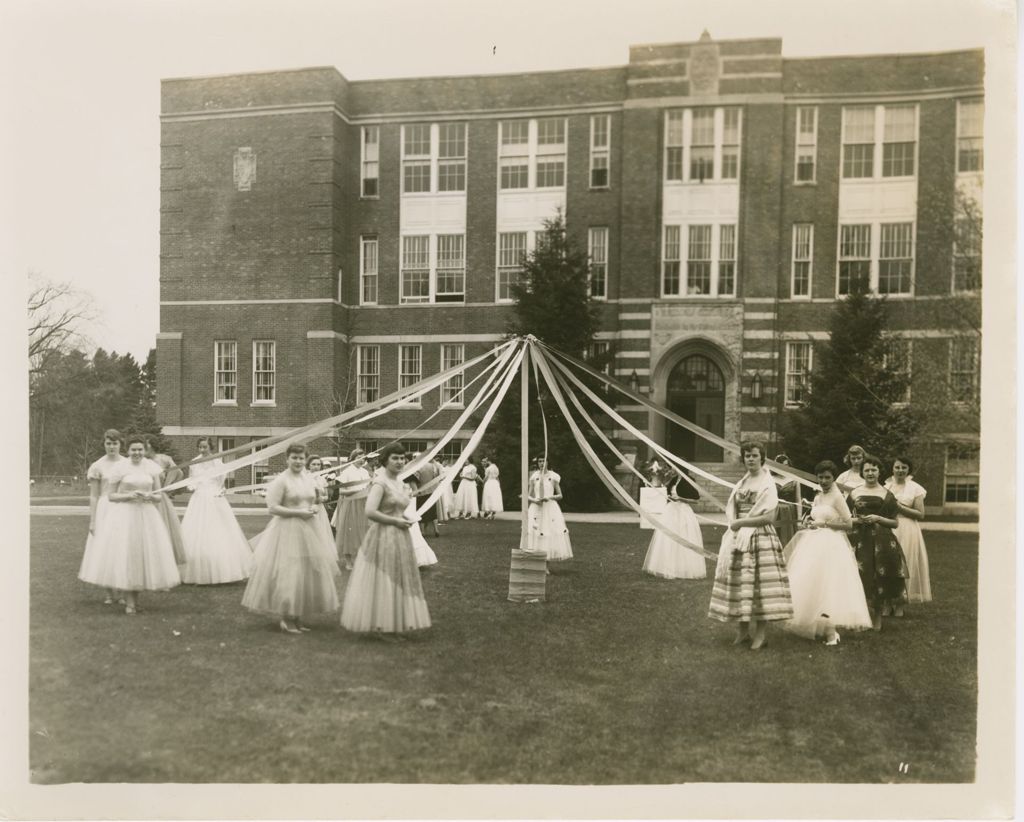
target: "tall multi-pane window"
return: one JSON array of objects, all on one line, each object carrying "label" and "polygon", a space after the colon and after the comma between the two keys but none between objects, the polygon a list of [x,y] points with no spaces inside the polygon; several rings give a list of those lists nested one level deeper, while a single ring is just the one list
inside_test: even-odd
[{"label": "tall multi-pane window", "polygon": [[811,293],[811,284],[813,249],[813,223],[798,223],[793,225],[792,254],[791,291],[792,298],[809,298]]},{"label": "tall multi-pane window", "polygon": [[[412,345],[400,344],[398,348],[399,360],[398,368],[400,389],[407,388],[422,380],[422,345]],[[411,402],[418,405],[421,400],[417,399]]]},{"label": "tall multi-pane window", "polygon": [[529,188],[529,163],[530,145],[528,120],[515,120],[500,122],[499,159],[500,178],[499,183],[501,190]]},{"label": "tall multi-pane window", "polygon": [[519,282],[522,275],[522,262],[527,252],[527,232],[502,232],[498,236],[497,301],[512,301],[511,285]]},{"label": "tall multi-pane window", "polygon": [[962,173],[979,172],[983,170],[983,134],[984,104],[981,99],[975,100],[962,100],[958,102],[957,129],[957,170]]},{"label": "tall multi-pane window", "polygon": [[683,180],[684,132],[684,112],[680,110],[671,110],[666,113],[666,144],[665,171],[667,180]]},{"label": "tall multi-pane window", "polygon": [[463,302],[465,295],[465,237],[461,234],[454,235],[437,235],[437,256],[435,302]]},{"label": "tall multi-pane window", "polygon": [[787,342],[786,347],[785,397],[786,407],[796,407],[805,403],[808,397],[812,364],[812,348],[810,342]]},{"label": "tall multi-pane window", "polygon": [[[440,389],[440,396],[441,404],[463,404],[462,394],[464,386],[464,372],[460,372],[444,382]],[[465,362],[465,344],[453,344],[441,343],[441,372],[460,365]]]},{"label": "tall multi-pane window", "polygon": [[711,225],[692,225],[688,227],[687,270],[686,285],[688,294],[702,295],[711,293]]},{"label": "tall multi-pane window", "polygon": [[843,109],[843,149],[842,172],[843,178],[873,178],[873,169],[875,134],[875,106],[869,107],[849,107]]},{"label": "tall multi-pane window", "polygon": [[430,235],[402,236],[401,300],[404,303],[428,302],[430,298]]},{"label": "tall multi-pane window", "polygon": [[361,405],[375,401],[380,397],[380,347],[376,345],[358,345],[357,350],[357,402]]},{"label": "tall multi-pane window", "polygon": [[881,225],[878,279],[877,291],[881,294],[907,294],[911,293],[913,257],[913,223],[893,223]]},{"label": "tall multi-pane window", "polygon": [[536,188],[562,187],[565,183],[566,145],[566,120],[562,118],[537,119]]},{"label": "tall multi-pane window", "polygon": [[261,484],[266,480],[270,473],[269,459],[262,459],[252,465],[252,484],[257,485]]},{"label": "tall multi-pane window", "polygon": [[714,109],[693,109],[692,116],[689,173],[689,179],[702,182],[714,177]]},{"label": "tall multi-pane window", "polygon": [[882,177],[913,176],[915,167],[916,129],[916,118],[917,110],[916,105],[884,106],[884,128],[882,152]]},{"label": "tall multi-pane window", "polygon": [[720,225],[719,242],[718,271],[717,294],[722,296],[735,294],[736,242],[736,225]]},{"label": "tall multi-pane window", "polygon": [[233,404],[237,402],[237,341],[215,341],[215,403],[229,403]]},{"label": "tall multi-pane window", "polygon": [[415,124],[402,126],[402,153],[403,193],[422,193],[431,191],[431,124]]},{"label": "tall multi-pane window", "polygon": [[950,341],[950,365],[949,380],[951,399],[955,402],[973,402],[977,400],[979,395],[979,348],[977,339],[972,337],[956,337]]},{"label": "tall multi-pane window", "polygon": [[360,247],[360,304],[376,304],[378,300],[378,238],[374,236],[362,236]]},{"label": "tall multi-pane window", "polygon": [[590,296],[597,299],[603,299],[607,297],[607,266],[608,244],[608,229],[605,227],[589,228],[588,235],[588,240],[590,284]]},{"label": "tall multi-pane window", "polygon": [[980,448],[977,444],[959,443],[947,447],[945,476],[944,499],[946,503],[978,503],[980,487]]},{"label": "tall multi-pane window", "polygon": [[591,116],[590,121],[590,188],[607,188],[610,184],[610,143],[611,115],[604,114]]},{"label": "tall multi-pane window", "polygon": [[904,385],[902,393],[894,401],[902,403],[909,403],[911,398],[912,354],[912,341],[908,339],[890,338],[885,341],[885,346],[883,354],[883,366],[901,379]]},{"label": "tall multi-pane window", "polygon": [[742,118],[741,109],[737,107],[709,108],[671,109],[665,112],[665,180],[700,183],[712,180],[738,180]]},{"label": "tall multi-pane window", "polygon": [[817,107],[811,106],[803,106],[796,109],[796,140],[795,163],[795,182],[800,183],[810,183],[816,180],[817,122]]},{"label": "tall multi-pane window", "polygon": [[379,178],[379,126],[366,126],[361,129],[362,152],[361,175],[361,193],[363,197],[375,197],[379,196],[378,182]]},{"label": "tall multi-pane window", "polygon": [[953,267],[954,274],[953,287],[955,291],[974,291],[982,287],[982,233],[977,216],[956,219],[954,225]]},{"label": "tall multi-pane window", "polygon": [[466,191],[466,123],[443,123],[438,126],[438,192]]},{"label": "tall multi-pane window", "polygon": [[839,295],[846,295],[856,290],[867,290],[870,286],[871,260],[871,224],[864,225],[844,225],[840,227],[838,291]]},{"label": "tall multi-pane window", "polygon": [[254,340],[253,345],[253,403],[274,403],[276,399],[275,386],[275,373],[276,345],[274,341]]},{"label": "tall multi-pane window", "polygon": [[731,107],[723,109],[723,119],[721,161],[721,179],[738,179],[739,167],[740,127],[740,114],[738,108]]},{"label": "tall multi-pane window", "polygon": [[681,231],[680,226],[665,226],[664,235],[662,273],[662,290],[664,294],[673,295],[681,293]]}]

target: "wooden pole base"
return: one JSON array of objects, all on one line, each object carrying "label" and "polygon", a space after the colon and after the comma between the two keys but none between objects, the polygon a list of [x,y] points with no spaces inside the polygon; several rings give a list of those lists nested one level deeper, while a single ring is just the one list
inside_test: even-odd
[{"label": "wooden pole base", "polygon": [[545,601],[546,595],[546,587],[547,565],[546,556],[532,553],[527,553],[514,548],[511,553],[511,561],[508,600],[514,602],[528,602]]}]

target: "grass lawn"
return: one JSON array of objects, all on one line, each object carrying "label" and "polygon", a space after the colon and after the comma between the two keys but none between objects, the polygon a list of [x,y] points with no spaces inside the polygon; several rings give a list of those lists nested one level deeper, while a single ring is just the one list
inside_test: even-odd
[{"label": "grass lawn", "polygon": [[[976,719],[976,621],[977,535],[927,533],[935,603],[911,606],[904,620],[887,619],[882,634],[844,634],[841,646],[829,648],[770,629],[768,647],[757,653],[730,645],[734,628],[705,618],[712,581],[667,581],[640,574],[649,533],[624,524],[571,524],[576,559],[548,577],[546,604],[507,603],[509,549],[518,542],[518,522],[451,523],[432,545],[441,562],[422,574],[434,626],[420,637],[392,644],[351,636],[325,616],[308,636],[281,635],[269,621],[240,608],[241,584],[143,594],[143,614],[131,618],[102,603],[102,592],[76,579],[87,527],[85,516],[32,516],[31,544],[30,762],[33,782],[525,783],[628,784],[703,782],[972,782]],[[247,534],[260,530],[265,517],[240,517]],[[722,529],[708,528],[704,540],[714,546]]]}]

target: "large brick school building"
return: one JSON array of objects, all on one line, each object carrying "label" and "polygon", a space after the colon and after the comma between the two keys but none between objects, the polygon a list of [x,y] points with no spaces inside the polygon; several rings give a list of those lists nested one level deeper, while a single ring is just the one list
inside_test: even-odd
[{"label": "large brick school building", "polygon": [[[385,394],[491,348],[505,329],[519,258],[533,249],[544,220],[561,208],[571,235],[592,256],[592,293],[604,309],[599,344],[614,355],[613,373],[679,413],[734,441],[746,436],[777,442],[780,415],[800,402],[833,306],[859,278],[890,299],[893,355],[913,376],[940,369],[948,374],[952,402],[969,410],[978,399],[980,339],[961,322],[964,305],[980,299],[980,247],[955,240],[949,225],[960,194],[981,201],[984,55],[982,51],[789,59],[779,39],[713,40],[705,33],[698,42],[631,46],[627,65],[537,73],[350,82],[333,67],[163,80],[161,121],[161,239],[158,416],[182,454],[192,454],[196,435],[211,435],[223,449],[311,422]],[[964,512],[976,509],[979,477],[977,419],[932,433],[915,452],[931,511]],[[422,447],[454,421],[460,398],[457,381],[425,397],[421,406],[381,418],[353,435],[371,446],[421,425],[405,438]],[[633,405],[622,411],[682,455],[726,476],[738,476],[726,455]],[[252,481],[277,466],[258,465]],[[453,407],[421,424],[445,402]]]}]

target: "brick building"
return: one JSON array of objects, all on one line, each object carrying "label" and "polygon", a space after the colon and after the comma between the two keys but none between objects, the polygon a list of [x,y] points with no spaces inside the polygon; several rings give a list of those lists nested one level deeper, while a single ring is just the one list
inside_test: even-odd
[{"label": "brick building", "polygon": [[[198,434],[213,435],[223,449],[314,421],[486,351],[502,336],[519,255],[532,249],[544,219],[563,209],[570,234],[592,255],[592,294],[603,302],[601,341],[614,355],[614,373],[674,410],[733,441],[749,436],[776,442],[780,414],[799,403],[831,310],[856,278],[865,278],[893,307],[892,356],[912,373],[911,403],[920,381],[941,371],[954,415],[933,425],[915,453],[931,511],[971,512],[978,502],[978,326],[963,319],[979,312],[980,246],[953,231],[958,205],[981,197],[984,54],[979,50],[944,53],[784,59],[781,39],[713,41],[706,33],[698,42],[632,46],[625,66],[525,74],[348,82],[334,67],[167,80],[161,86],[161,331],[158,337],[158,418],[185,455]],[[353,435],[372,444],[413,428],[447,402],[451,404],[409,437],[426,444],[456,418],[458,383]],[[623,410],[682,455],[728,477],[739,474],[720,452],[632,406]]]}]

